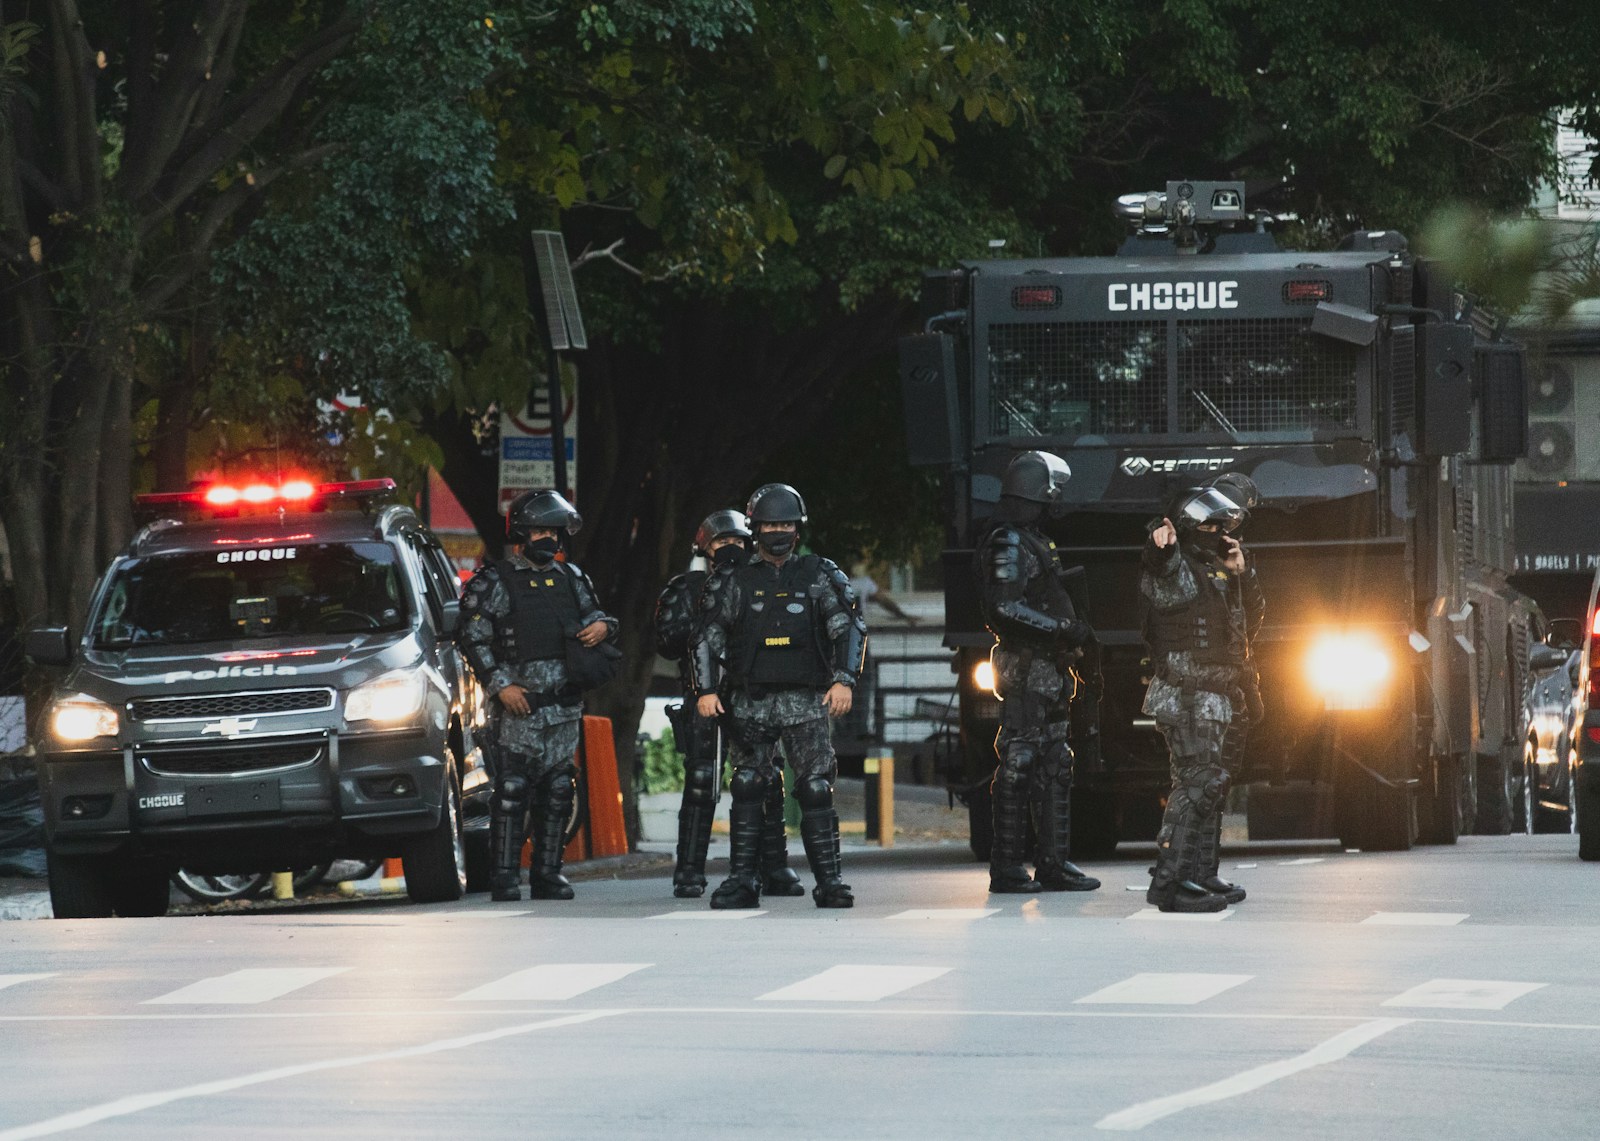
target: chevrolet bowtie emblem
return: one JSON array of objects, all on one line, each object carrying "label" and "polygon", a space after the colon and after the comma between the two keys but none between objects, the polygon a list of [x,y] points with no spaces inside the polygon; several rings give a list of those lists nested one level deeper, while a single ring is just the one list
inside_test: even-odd
[{"label": "chevrolet bowtie emblem", "polygon": [[214,733],[228,737],[236,736],[252,729],[257,725],[257,719],[243,720],[237,718],[229,717],[218,722],[207,725],[201,730],[202,734],[210,734]]}]

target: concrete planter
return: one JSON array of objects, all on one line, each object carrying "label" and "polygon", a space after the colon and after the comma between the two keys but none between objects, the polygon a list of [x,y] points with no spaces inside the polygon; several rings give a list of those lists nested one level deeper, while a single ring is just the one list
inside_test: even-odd
[{"label": "concrete planter", "polygon": [[654,842],[672,842],[677,840],[677,818],[682,799],[681,791],[642,795],[638,799],[641,839]]}]

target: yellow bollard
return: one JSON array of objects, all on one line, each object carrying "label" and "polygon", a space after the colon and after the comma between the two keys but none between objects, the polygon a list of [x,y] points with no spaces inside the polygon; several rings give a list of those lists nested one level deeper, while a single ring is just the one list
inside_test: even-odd
[{"label": "yellow bollard", "polygon": [[272,873],[272,894],[275,901],[294,900],[293,871],[280,871]]},{"label": "yellow bollard", "polygon": [[864,758],[866,827],[866,840],[877,840],[881,847],[892,847],[894,842],[894,757],[889,752]]}]

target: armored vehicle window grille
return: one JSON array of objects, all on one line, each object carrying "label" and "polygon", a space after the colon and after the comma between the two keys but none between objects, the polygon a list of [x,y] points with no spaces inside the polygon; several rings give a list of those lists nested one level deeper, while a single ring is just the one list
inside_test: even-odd
[{"label": "armored vehicle window grille", "polygon": [[140,760],[149,771],[161,775],[212,775],[266,771],[313,764],[321,759],[323,751],[322,741],[301,742],[287,744],[263,745],[240,742],[207,748],[150,749],[139,753]]},{"label": "armored vehicle window grille", "polygon": [[1176,363],[1181,432],[1257,433],[1290,430],[1354,430],[1357,426],[1357,387],[1354,352],[1350,348],[1310,334],[1308,321],[1297,319],[1241,319],[1177,322]]},{"label": "armored vehicle window grille", "polygon": [[1167,432],[1167,337],[1165,321],[1004,324],[989,326],[990,426],[994,436],[1148,435]]},{"label": "armored vehicle window grille", "polygon": [[334,691],[326,688],[276,690],[242,693],[176,696],[136,699],[131,703],[130,712],[133,721],[142,721],[257,716],[329,710],[334,707]]}]

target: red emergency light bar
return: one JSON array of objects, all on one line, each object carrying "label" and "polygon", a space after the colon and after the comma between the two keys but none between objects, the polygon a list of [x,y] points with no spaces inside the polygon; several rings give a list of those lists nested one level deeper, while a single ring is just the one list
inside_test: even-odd
[{"label": "red emergency light bar", "polygon": [[257,482],[240,486],[217,484],[182,492],[151,493],[134,497],[138,507],[205,507],[228,510],[244,507],[280,506],[306,507],[322,501],[342,499],[357,500],[385,496],[393,493],[397,486],[393,478],[384,478],[314,484],[304,479],[290,479],[278,485]]},{"label": "red emergency light bar", "polygon": [[1315,280],[1293,281],[1285,283],[1282,290],[1283,301],[1288,304],[1313,304],[1330,299],[1332,294],[1331,282]]}]

